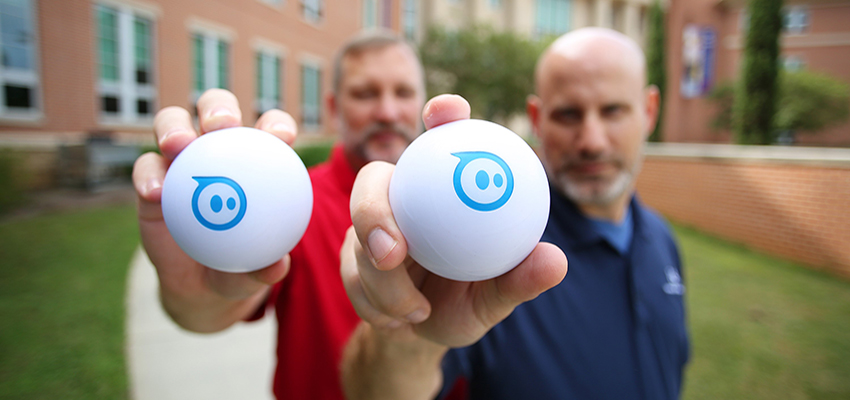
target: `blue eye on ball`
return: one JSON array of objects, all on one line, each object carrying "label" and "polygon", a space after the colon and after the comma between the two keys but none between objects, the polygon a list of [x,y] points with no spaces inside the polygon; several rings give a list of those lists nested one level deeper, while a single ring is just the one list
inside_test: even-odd
[{"label": "blue eye on ball", "polygon": [[480,170],[476,175],[476,183],[477,187],[481,190],[485,190],[489,185],[489,176],[486,171],[482,170]]}]

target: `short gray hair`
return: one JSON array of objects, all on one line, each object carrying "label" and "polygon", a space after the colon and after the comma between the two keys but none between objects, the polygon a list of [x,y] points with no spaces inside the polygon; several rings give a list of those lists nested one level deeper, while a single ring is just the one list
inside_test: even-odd
[{"label": "short gray hair", "polygon": [[383,29],[371,29],[362,31],[347,41],[334,57],[333,68],[333,77],[332,86],[334,95],[338,95],[342,81],[342,63],[346,57],[359,54],[366,51],[380,49],[387,47],[399,45],[410,49],[415,58],[420,68],[420,73],[424,74],[417,52],[411,44],[395,33],[391,31]]}]

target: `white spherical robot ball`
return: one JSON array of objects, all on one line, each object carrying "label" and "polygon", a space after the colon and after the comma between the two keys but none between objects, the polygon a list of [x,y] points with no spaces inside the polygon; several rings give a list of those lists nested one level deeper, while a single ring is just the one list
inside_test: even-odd
[{"label": "white spherical robot ball", "polygon": [[193,141],[181,152],[168,169],[162,188],[162,212],[168,230],[184,252],[203,265],[226,272],[248,272],[263,268],[279,260],[297,244],[305,231],[311,216],[313,199],[311,183],[305,167],[299,157],[285,142],[266,132],[252,128],[238,127],[211,132],[201,136]]},{"label": "white spherical robot ball", "polygon": [[547,177],[539,160],[531,148],[515,133],[495,123],[479,120],[463,120],[445,124],[425,132],[410,145],[399,159],[390,182],[389,199],[394,217],[407,242],[411,257],[428,270],[443,277],[460,281],[477,281],[489,279],[508,272],[528,256],[539,241],[548,219],[550,201]]}]

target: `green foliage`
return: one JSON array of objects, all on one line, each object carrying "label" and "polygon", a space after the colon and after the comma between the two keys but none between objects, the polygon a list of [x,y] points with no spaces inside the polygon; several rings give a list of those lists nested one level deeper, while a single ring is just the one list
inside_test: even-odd
[{"label": "green foliage", "polygon": [[323,143],[321,144],[314,144],[295,147],[294,149],[305,165],[308,168],[314,165],[318,164],[327,160],[333,145],[332,143]]},{"label": "green foliage", "polygon": [[23,202],[25,198],[24,191],[24,180],[20,170],[21,160],[16,154],[10,151],[4,150],[0,152],[0,216]]},{"label": "green foliage", "polygon": [[742,77],[733,111],[733,126],[738,142],[748,144],[770,144],[775,140],[774,121],[774,114],[776,107],[777,76],[779,71],[778,58],[780,49],[778,41],[782,26],[782,0],[750,0],[748,8],[750,13],[749,26],[745,42]]},{"label": "green foliage", "polygon": [[[777,131],[814,132],[845,123],[850,117],[850,88],[846,83],[825,75],[806,71],[786,72],[780,74],[778,93],[777,109],[774,126]],[[717,113],[711,123],[711,127],[716,130],[728,130],[732,128],[732,111],[736,96],[735,83],[728,82],[715,86],[709,96],[717,107]]]},{"label": "green foliage", "polygon": [[714,86],[707,98],[714,103],[717,108],[717,112],[710,123],[711,130],[720,131],[727,131],[732,129],[733,107],[735,99],[736,87],[736,83],[727,81]]},{"label": "green foliage", "polygon": [[104,209],[52,214],[0,223],[0,255],[3,265],[0,269],[0,313],[3,317],[0,326],[0,399],[125,399],[128,395],[127,371],[124,357],[125,293],[128,266],[139,239],[135,208],[132,204]]},{"label": "green foliage", "polygon": [[665,12],[660,4],[659,0],[655,0],[652,5],[649,11],[648,21],[647,48],[647,73],[648,83],[657,86],[662,97],[659,109],[658,121],[652,134],[650,135],[649,140],[655,142],[659,142],[663,140],[661,136],[662,115],[666,82],[665,55]]},{"label": "green foliage", "polygon": [[802,71],[798,72],[786,72],[782,74],[780,91],[779,110],[776,116],[776,129],[781,130],[788,130],[809,132],[816,131],[843,123],[850,117],[850,88],[846,83],[822,74]]},{"label": "green foliage", "polygon": [[466,98],[471,105],[473,115],[489,120],[498,119],[505,119],[524,110],[527,95],[534,92],[533,81],[534,70],[537,59],[550,40],[531,41],[510,32],[496,32],[487,27],[477,27],[456,32],[448,32],[439,28],[432,28],[420,47],[421,58],[425,68],[427,89],[430,96],[442,93],[456,93]]}]

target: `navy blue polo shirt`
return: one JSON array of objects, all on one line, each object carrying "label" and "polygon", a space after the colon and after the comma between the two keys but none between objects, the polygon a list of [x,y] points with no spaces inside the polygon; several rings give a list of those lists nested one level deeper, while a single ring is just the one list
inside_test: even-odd
[{"label": "navy blue polo shirt", "polygon": [[518,306],[510,316],[496,326],[474,345],[449,351],[443,361],[445,393],[461,375],[466,378],[471,399],[677,399],[680,394],[684,368],[689,356],[689,348],[679,254],[669,229],[664,221],[633,198],[630,205],[631,244],[624,253],[609,242],[619,233],[604,232],[596,222],[584,217],[573,204],[558,193],[553,193],[549,221],[541,241],[557,244],[567,255],[570,268],[563,282],[531,301]]}]

